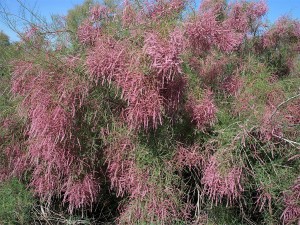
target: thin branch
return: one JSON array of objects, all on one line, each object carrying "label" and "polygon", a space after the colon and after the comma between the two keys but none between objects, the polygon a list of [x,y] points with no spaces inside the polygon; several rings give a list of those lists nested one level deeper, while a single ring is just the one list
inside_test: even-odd
[{"label": "thin branch", "polygon": [[292,146],[297,148],[298,149],[300,149],[299,147],[296,147],[297,146],[295,145],[300,146],[300,143],[287,139],[283,137],[279,136],[275,134],[272,134],[273,136],[282,140],[292,145]]},{"label": "thin branch", "polygon": [[282,106],[288,102],[298,97],[300,97],[300,93],[296,95],[291,97],[279,104],[273,112],[269,120],[271,121],[273,116],[274,116],[281,106]]}]

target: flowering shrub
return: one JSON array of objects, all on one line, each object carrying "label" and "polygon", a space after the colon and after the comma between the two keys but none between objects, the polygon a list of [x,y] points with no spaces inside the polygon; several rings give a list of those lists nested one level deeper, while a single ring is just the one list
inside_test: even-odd
[{"label": "flowering shrub", "polygon": [[[215,224],[230,224],[234,219],[239,224],[248,223],[293,223],[299,218],[298,184],[291,185],[299,174],[299,79],[297,71],[290,75],[291,68],[297,60],[297,47],[300,43],[299,22],[284,18],[269,29],[263,26],[263,18],[267,10],[266,2],[240,1],[228,3],[222,0],[204,0],[195,14],[189,10],[189,2],[180,0],[146,1],[142,4],[128,0],[119,5],[108,4],[104,5],[87,1],[76,28],[68,21],[60,23],[58,30],[31,24],[22,39],[20,56],[12,61],[11,94],[12,118],[1,112],[0,153],[1,157],[0,174],[1,182],[14,175],[23,180],[42,204],[54,209],[60,209],[66,214],[92,213],[97,214],[98,222],[116,222],[120,224],[184,224],[202,221]],[[109,216],[99,209],[100,205],[112,212],[118,210]],[[278,182],[284,173],[289,174],[285,183]],[[277,49],[293,52],[289,56]],[[229,222],[219,215],[229,215]],[[263,47],[258,52],[257,46]]]},{"label": "flowering shrub", "polygon": [[294,185],[292,186],[291,193],[286,193],[286,195],[284,197],[284,203],[286,208],[285,209],[282,215],[283,221],[285,223],[297,222],[299,223],[300,214],[299,195],[300,190],[299,177],[296,180]]}]

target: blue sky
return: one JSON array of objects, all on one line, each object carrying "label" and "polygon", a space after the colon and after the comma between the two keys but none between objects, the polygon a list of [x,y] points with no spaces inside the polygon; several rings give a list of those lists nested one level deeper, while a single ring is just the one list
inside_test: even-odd
[{"label": "blue sky", "polygon": [[[51,15],[56,14],[62,15],[66,15],[67,11],[72,8],[77,4],[81,4],[84,0],[20,0],[28,6],[38,12],[45,18],[49,19]],[[269,8],[267,18],[272,22],[281,16],[285,15],[289,15],[294,18],[300,19],[300,0],[267,0]],[[19,4],[17,0],[0,0],[0,4],[4,6],[8,11],[14,14],[20,14],[20,8]],[[0,20],[0,29],[10,36],[11,40],[14,41],[18,40],[17,35],[12,31]],[[195,0],[199,2],[201,0]]]}]

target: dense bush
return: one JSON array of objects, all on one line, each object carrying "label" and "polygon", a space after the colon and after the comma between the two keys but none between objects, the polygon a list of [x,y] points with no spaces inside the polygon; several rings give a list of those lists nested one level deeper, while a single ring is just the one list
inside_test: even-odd
[{"label": "dense bush", "polygon": [[82,6],[78,6],[65,18],[55,17],[52,25],[31,24],[21,37],[19,57],[10,63],[13,67],[11,83],[12,105],[9,118],[2,112],[1,145],[1,180],[16,176],[26,178],[28,185],[41,202],[49,207],[70,214],[92,216],[99,222],[113,221],[122,224],[262,224],[297,223],[300,217],[299,160],[300,85],[299,70],[300,22],[285,17],[269,27],[262,21],[268,6],[263,2],[238,1],[231,3],[221,0],[204,0],[197,11],[192,10],[188,1],[182,0],[161,1],[125,2],[119,6],[111,2],[101,5],[92,1],[86,1]]},{"label": "dense bush", "polygon": [[34,203],[33,195],[28,191],[27,191],[25,186],[16,179],[14,178],[1,183],[0,188],[0,224],[29,224],[31,220],[31,215]]}]

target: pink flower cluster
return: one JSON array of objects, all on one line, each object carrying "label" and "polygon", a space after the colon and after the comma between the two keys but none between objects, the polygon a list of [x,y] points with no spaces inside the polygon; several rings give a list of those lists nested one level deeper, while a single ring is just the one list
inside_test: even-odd
[{"label": "pink flower cluster", "polygon": [[[192,50],[200,54],[211,49],[213,46],[225,52],[230,52],[237,49],[241,44],[247,33],[251,27],[251,23],[258,20],[266,13],[267,9],[266,3],[262,1],[249,3],[245,1],[234,3],[227,8],[224,7],[224,1],[205,0],[201,3],[199,12],[194,19],[190,20],[186,25],[186,33]],[[219,16],[224,15],[224,19],[220,20]]]},{"label": "pink flower cluster", "polygon": [[88,53],[86,61],[86,65],[88,69],[89,74],[93,80],[97,83],[101,82],[103,85],[105,81],[106,82],[110,83],[116,79],[116,77],[121,76],[126,69],[129,59],[126,53],[125,43],[120,43],[109,37],[102,37],[100,41],[100,38],[95,44],[95,45]]},{"label": "pink flower cluster", "polygon": [[174,30],[169,36],[169,40],[167,42],[154,33],[148,33],[145,39],[144,50],[145,54],[149,56],[151,60],[151,64],[150,67],[155,78],[158,82],[159,86],[159,92],[162,96],[164,100],[165,108],[169,111],[176,111],[179,105],[185,90],[186,84],[186,79],[182,72],[181,66],[182,62],[180,55],[183,51],[185,47],[185,41],[182,32],[178,30]]},{"label": "pink flower cluster", "polygon": [[104,6],[97,4],[98,5],[94,5],[90,10],[90,13],[89,11],[91,21],[97,21],[107,18],[109,14],[109,9],[105,6]]},{"label": "pink flower cluster", "polygon": [[290,191],[290,192],[285,193],[284,198],[285,209],[281,217],[283,221],[284,224],[300,223],[300,177],[298,177],[295,182]]},{"label": "pink flower cluster", "polygon": [[189,148],[186,148],[182,146],[179,146],[174,161],[175,161],[174,163],[179,167],[188,167],[189,169],[194,168],[200,168],[200,167],[203,163],[203,157],[200,153],[199,150],[199,146],[195,145]]},{"label": "pink flower cluster", "polygon": [[105,152],[107,167],[107,171],[111,184],[111,188],[116,190],[117,195],[122,197],[128,194],[133,198],[144,197],[148,191],[147,180],[147,173],[143,173],[138,169],[135,161],[132,155],[135,150],[135,147],[132,141],[129,136],[117,134],[113,142],[109,146]]},{"label": "pink flower cluster", "polygon": [[216,121],[216,115],[217,109],[213,101],[211,91],[207,91],[204,95],[201,101],[197,100],[193,97],[191,97],[188,101],[186,105],[187,111],[189,112],[193,122],[196,124],[197,129],[202,130],[200,131],[205,131],[205,129],[213,125]]},{"label": "pink flower cluster", "polygon": [[109,9],[105,6],[101,6],[103,5],[96,4],[90,9],[89,13],[89,17],[82,22],[79,26],[77,31],[77,35],[78,39],[82,44],[87,45],[91,45],[95,44],[96,40],[100,37],[101,33],[101,28],[103,21],[107,20],[109,16]]},{"label": "pink flower cluster", "polygon": [[36,35],[39,31],[39,28],[36,26],[32,25],[22,36],[23,41],[26,42],[34,40],[34,39]]},{"label": "pink flower cluster", "polygon": [[275,116],[274,113],[275,108],[270,106],[266,106],[262,119],[260,127],[260,131],[262,140],[269,141],[273,138],[280,137],[282,137],[282,127],[277,123],[275,123],[274,119],[276,118],[276,114]]},{"label": "pink flower cluster", "polygon": [[221,76],[224,72],[225,67],[229,60],[225,57],[219,57],[215,54],[210,54],[205,57],[205,59],[199,59],[195,57],[191,58],[190,60],[190,64],[195,71],[201,79],[203,83],[207,85],[211,85],[215,84],[219,82]]},{"label": "pink flower cluster", "polygon": [[[16,137],[15,138],[13,134],[8,138],[10,138],[12,143],[5,147],[3,154],[1,154],[0,176],[0,182],[1,182],[13,176],[19,177],[25,172],[28,167],[29,163],[27,159],[27,156],[25,151],[25,147],[19,143],[17,144],[13,143],[18,141]],[[0,141],[0,145],[2,145],[3,144],[1,138]]]},{"label": "pink flower cluster", "polygon": [[[128,102],[128,107],[124,109],[123,114],[130,127],[134,129],[154,127],[155,129],[161,122],[162,104],[163,102],[155,83],[140,72],[136,72],[131,69],[131,67],[136,66],[136,61],[127,54],[126,55],[127,49],[124,48],[124,43],[118,43],[110,39],[108,41],[102,40],[96,44],[95,49],[89,53],[86,64],[93,79],[97,82],[101,80],[103,85],[105,81],[109,83],[113,82],[117,88],[121,89],[122,94],[120,95]],[[130,63],[128,62],[132,59]]]},{"label": "pink flower cluster", "polygon": [[199,11],[201,12],[206,11],[211,11],[217,14],[220,13],[222,13],[223,10],[225,5],[224,6],[225,1],[223,0],[205,0],[201,1],[201,3],[199,7]]},{"label": "pink flower cluster", "polygon": [[131,126],[129,127],[138,129],[144,127],[146,130],[150,127],[157,128],[158,124],[162,124],[162,109],[163,111],[162,99],[157,90],[153,89],[146,89],[145,87],[145,91],[141,92],[135,100],[128,99],[129,105],[124,111],[124,114],[128,123]]},{"label": "pink flower cluster", "polygon": [[217,160],[215,156],[212,156],[207,163],[204,169],[203,176],[201,182],[204,186],[203,194],[204,192],[211,200],[217,204],[221,202],[223,198],[226,198],[227,204],[231,204],[240,197],[243,191],[243,186],[242,188],[241,183],[242,169],[238,167],[234,167],[224,174],[221,174],[219,168],[220,164]]},{"label": "pink flower cluster", "polygon": [[124,5],[124,7],[122,11],[122,25],[125,26],[129,26],[134,24],[139,21],[137,21],[137,14],[132,5],[129,1],[130,0],[125,0]]},{"label": "pink flower cluster", "polygon": [[154,1],[154,3],[147,1],[146,2],[144,12],[145,10],[145,15],[153,20],[158,20],[173,14],[175,13],[179,13],[184,7],[185,5],[185,1],[183,0],[168,0],[166,1]]},{"label": "pink flower cluster", "polygon": [[24,144],[24,137],[19,134],[23,132],[24,127],[20,126],[20,122],[18,117],[14,115],[9,115],[8,117],[4,117],[0,116],[0,142],[1,152],[0,157],[1,155],[0,174],[0,182],[1,182],[10,178],[13,176],[19,177],[25,172],[28,167],[29,163],[26,150],[26,146]]},{"label": "pink flower cluster", "polygon": [[[142,168],[138,166],[135,156],[136,151],[138,151],[134,143],[135,140],[133,136],[126,134],[117,133],[114,131],[109,131],[106,135],[113,138],[109,143],[105,153],[107,168],[107,174],[111,184],[111,188],[116,191],[117,195],[121,197],[129,196],[130,201],[120,208],[121,215],[118,219],[119,224],[130,224],[140,220],[146,221],[150,223],[153,220],[160,221],[161,223],[165,223],[175,217],[187,218],[190,205],[186,204],[181,205],[177,198],[179,190],[168,184],[168,186],[163,185],[163,174],[156,178],[158,183],[156,183],[151,174],[151,171]],[[144,207],[139,207],[141,202]],[[173,192],[177,192],[176,196]]]},{"label": "pink flower cluster", "polygon": [[263,0],[261,0],[257,2],[252,2],[248,3],[248,15],[253,18],[254,16],[254,18],[258,18],[263,16],[267,13],[268,9],[268,7],[265,1]]},{"label": "pink flower cluster", "polygon": [[97,38],[99,37],[100,33],[100,28],[94,26],[92,21],[88,20],[90,19],[86,20],[78,27],[77,36],[79,41],[83,44],[90,45],[94,44]]},{"label": "pink flower cluster", "polygon": [[298,101],[293,102],[289,104],[288,103],[287,110],[287,115],[285,117],[288,121],[291,124],[295,125],[299,125],[300,123],[300,100],[296,100]]},{"label": "pink flower cluster", "polygon": [[228,94],[232,96],[236,96],[243,85],[243,80],[237,76],[229,76],[223,81],[222,85],[222,89]]},{"label": "pink flower cluster", "polygon": [[249,28],[248,24],[249,22],[248,14],[245,9],[246,8],[244,3],[243,2],[234,3],[230,11],[229,12],[227,23],[229,27],[230,26],[234,28],[234,29],[240,32],[246,32]]},{"label": "pink flower cluster", "polygon": [[[33,174],[30,186],[32,187],[35,193],[45,200],[50,202],[52,197],[64,193],[64,201],[69,203],[70,210],[85,205],[90,205],[95,200],[96,188],[91,192],[92,198],[87,194],[77,190],[84,186],[91,188],[95,186],[95,182],[92,186],[89,179],[94,180],[89,173],[88,167],[84,169],[80,162],[84,159],[77,159],[78,152],[81,147],[77,143],[79,141],[74,133],[74,127],[73,120],[76,115],[76,110],[80,108],[87,93],[89,88],[87,84],[77,80],[66,74],[58,74],[55,69],[46,70],[33,65],[29,62],[21,61],[16,64],[13,76],[13,89],[14,93],[23,96],[22,108],[26,109],[21,113],[28,118],[28,124],[24,135],[28,137],[26,144],[28,147],[27,157],[30,162],[27,166],[31,169]],[[88,179],[77,180],[74,185],[70,185],[70,178],[73,182],[73,176],[80,176],[85,175]]]},{"label": "pink flower cluster", "polygon": [[100,190],[99,183],[91,174],[87,174],[82,178],[77,180],[69,176],[69,180],[63,185],[62,189],[64,192],[65,190],[63,202],[68,202],[69,204],[69,212],[72,213],[74,209],[82,208],[82,207],[87,205],[87,203],[92,203],[96,201],[98,194]]},{"label": "pink flower cluster", "polygon": [[234,50],[241,44],[243,39],[243,35],[237,32],[226,23],[226,21],[220,23],[217,19],[217,15],[212,11],[206,11],[197,15],[195,19],[191,20],[187,23],[185,28],[191,49],[197,53],[200,54],[209,50],[213,47],[216,47],[221,50],[225,52],[230,52]]},{"label": "pink flower cluster", "polygon": [[[15,66],[13,76],[13,81],[11,89],[12,89],[13,94],[25,95],[26,94],[30,91],[31,86],[35,76],[34,75],[34,67],[35,67],[33,63],[24,61],[18,61],[20,62],[15,62]],[[28,78],[30,77],[31,79]]]},{"label": "pink flower cluster", "polygon": [[300,43],[300,31],[299,33],[300,27],[300,22],[295,20],[290,19],[287,17],[283,17],[279,19],[278,19],[272,28],[270,29],[264,34],[263,39],[263,44],[265,48],[276,47],[279,43],[279,41],[284,41],[284,40],[288,41],[292,39],[294,39],[296,45]]},{"label": "pink flower cluster", "polygon": [[170,34],[170,38],[168,42],[164,42],[164,41],[160,39],[158,35],[154,33],[149,33],[145,38],[144,52],[151,57],[151,68],[155,71],[155,75],[160,79],[162,86],[166,82],[173,80],[175,76],[182,74],[181,65],[182,61],[180,57],[180,54],[183,50],[184,45],[183,34],[178,30]]}]

